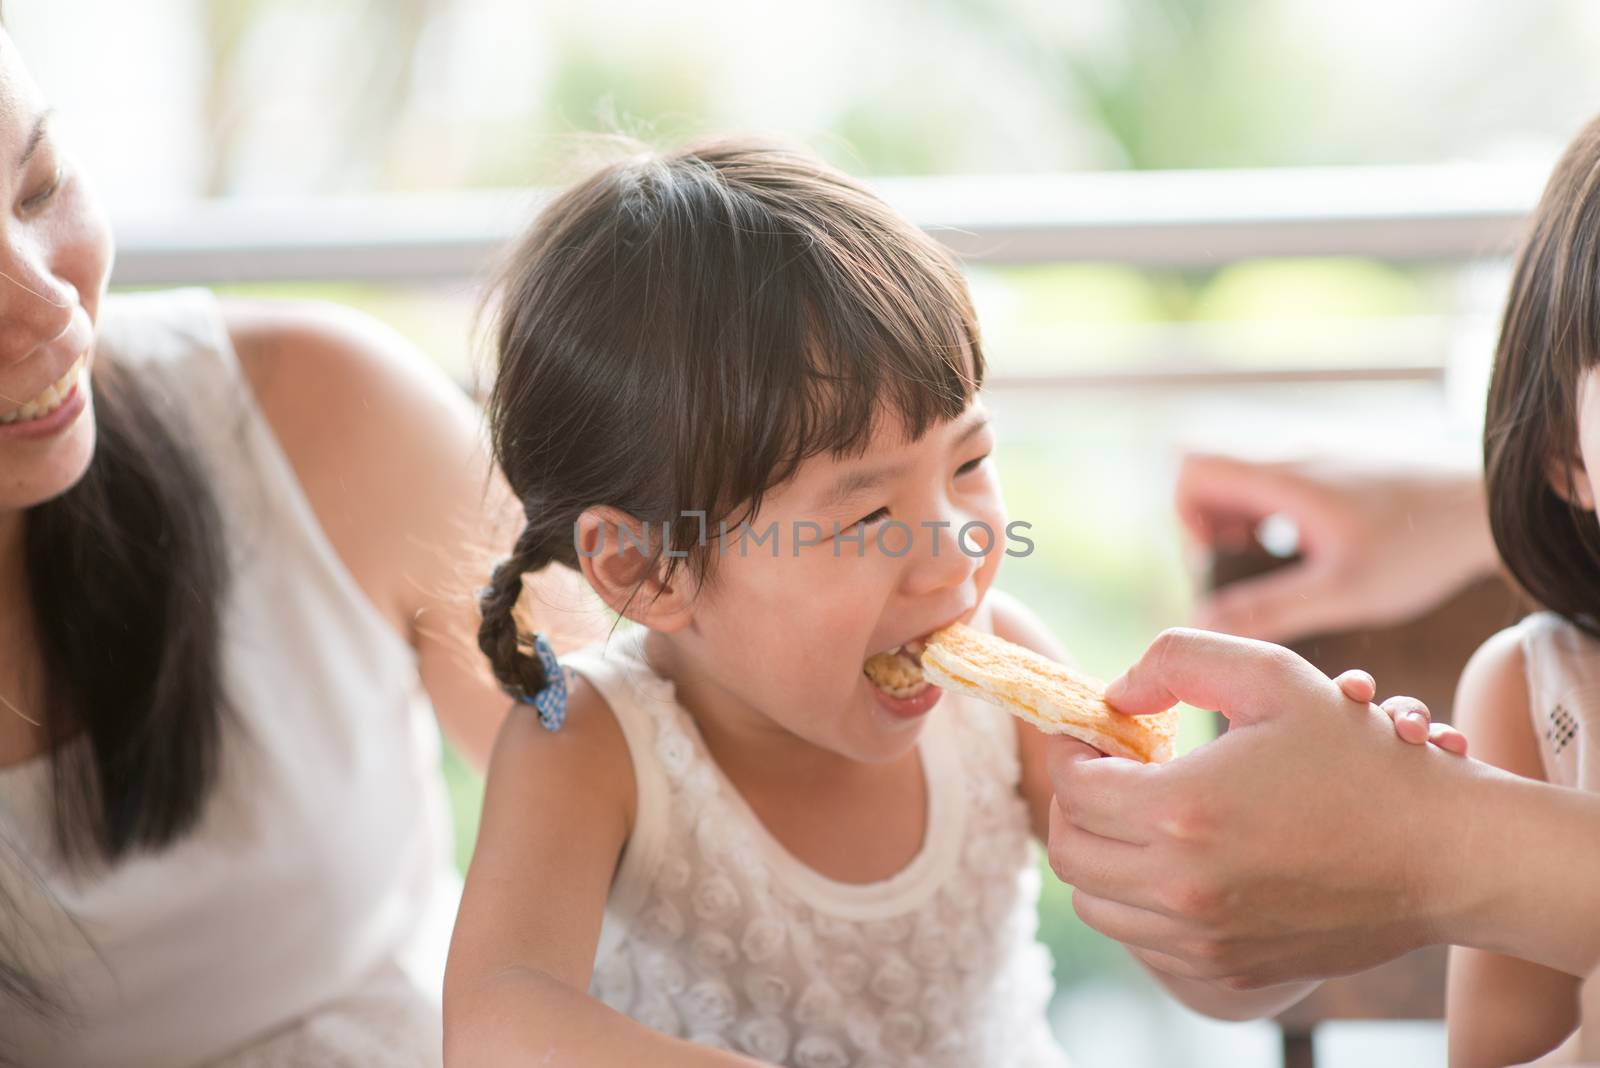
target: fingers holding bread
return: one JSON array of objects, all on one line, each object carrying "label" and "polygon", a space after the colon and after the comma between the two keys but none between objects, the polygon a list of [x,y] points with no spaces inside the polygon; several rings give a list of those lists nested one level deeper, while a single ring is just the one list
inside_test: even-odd
[{"label": "fingers holding bread", "polygon": [[968,694],[1006,709],[1045,733],[1070,735],[1106,754],[1149,763],[1165,762],[1173,756],[1178,713],[1171,709],[1154,715],[1128,716],[1117,711],[1105,701],[1103,683],[1030,650],[960,623],[931,634],[920,657],[924,677],[946,690]]}]

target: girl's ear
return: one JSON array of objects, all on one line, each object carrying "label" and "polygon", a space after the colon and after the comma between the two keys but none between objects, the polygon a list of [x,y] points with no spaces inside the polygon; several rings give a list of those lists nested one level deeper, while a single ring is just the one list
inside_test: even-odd
[{"label": "girl's ear", "polygon": [[579,567],[588,583],[613,611],[650,629],[666,633],[680,629],[691,621],[691,589],[693,578],[687,568],[680,567],[670,583],[661,582],[663,529],[660,524],[646,524],[610,506],[596,506],[586,509],[577,520],[574,533]]},{"label": "girl's ear", "polygon": [[1588,511],[1595,511],[1595,496],[1581,455],[1575,451],[1567,457],[1552,457],[1546,464],[1546,477],[1553,491],[1572,506]]}]

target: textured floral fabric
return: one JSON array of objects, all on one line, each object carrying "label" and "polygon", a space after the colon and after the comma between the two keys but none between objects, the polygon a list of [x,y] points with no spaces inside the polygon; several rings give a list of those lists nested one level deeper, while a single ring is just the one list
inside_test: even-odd
[{"label": "textured floral fabric", "polygon": [[627,739],[639,788],[636,824],[611,893],[590,990],[610,1006],[657,1030],[795,1068],[1059,1067],[1068,1063],[1049,1032],[1045,1011],[1052,989],[1049,954],[1035,939],[1038,886],[1025,805],[1015,790],[1019,772],[1013,723],[1003,712],[949,693],[933,711],[919,742],[930,802],[924,847],[905,869],[881,883],[839,884],[804,865],[771,836],[708,755],[691,717],[676,701],[672,684],[648,669],[642,654],[643,631],[635,629],[609,643],[562,659],[589,679],[608,701]]}]

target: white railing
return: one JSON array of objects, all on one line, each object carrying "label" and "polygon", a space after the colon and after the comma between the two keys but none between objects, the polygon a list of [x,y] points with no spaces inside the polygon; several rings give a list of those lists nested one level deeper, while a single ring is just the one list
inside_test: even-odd
[{"label": "white railing", "polygon": [[[1235,261],[1269,257],[1361,256],[1393,261],[1463,262],[1507,256],[1544,180],[1542,169],[1459,165],[1430,166],[953,177],[881,180],[874,184],[887,199],[973,265],[1003,265],[1046,262],[1101,261],[1181,268],[1222,266]],[[536,191],[482,191],[451,194],[307,199],[239,199],[199,203],[117,219],[119,250],[114,281],[121,285],[355,280],[403,284],[468,284],[482,277],[507,242],[525,226],[543,195]],[[1244,371],[1195,365],[1182,353],[1128,370],[996,381],[994,385],[1197,384],[1339,378],[1431,380],[1442,376],[1444,353],[1418,351],[1377,366],[1365,359],[1307,367],[1302,360]]]}]

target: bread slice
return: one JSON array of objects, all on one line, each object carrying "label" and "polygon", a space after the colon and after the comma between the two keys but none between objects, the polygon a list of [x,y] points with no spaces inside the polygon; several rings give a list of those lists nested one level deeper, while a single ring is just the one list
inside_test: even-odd
[{"label": "bread slice", "polygon": [[1103,700],[1103,684],[1034,652],[960,623],[931,634],[920,659],[926,679],[947,690],[970,694],[1003,707],[1044,732],[1070,735],[1109,755],[1153,764],[1171,759],[1178,716],[1176,709],[1155,715],[1129,716],[1116,711]]}]

